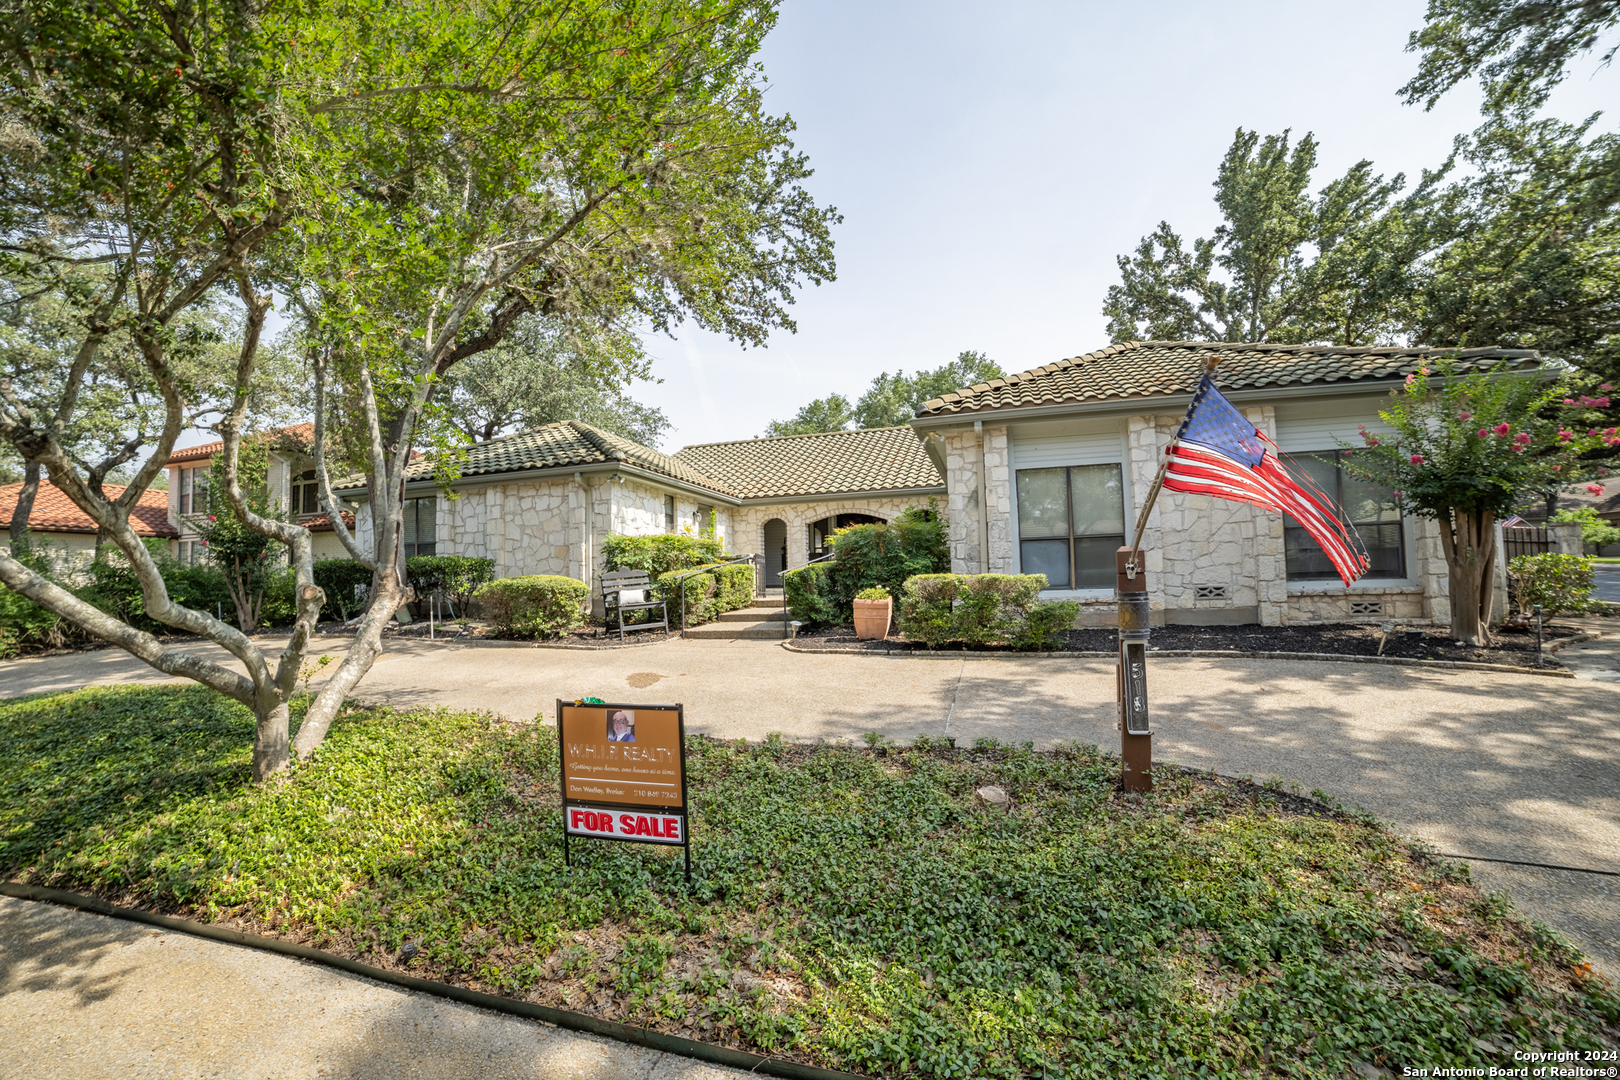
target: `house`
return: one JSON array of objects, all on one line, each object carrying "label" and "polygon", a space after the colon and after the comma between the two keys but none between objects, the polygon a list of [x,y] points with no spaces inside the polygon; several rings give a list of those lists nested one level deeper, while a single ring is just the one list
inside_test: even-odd
[{"label": "house", "polygon": [[1466,350],[1130,341],[927,401],[912,423],[945,478],[952,564],[956,572],[1045,573],[1052,586],[1046,595],[1080,600],[1086,624],[1113,622],[1114,551],[1125,543],[1200,377],[1202,358],[1212,353],[1221,361],[1215,378],[1223,393],[1288,456],[1345,507],[1372,559],[1371,573],[1347,589],[1305,531],[1262,509],[1196,495],[1164,493],[1147,520],[1142,543],[1155,623],[1280,625],[1361,620],[1449,621],[1447,572],[1435,523],[1400,513],[1391,493],[1357,482],[1343,470],[1341,444],[1358,440],[1358,428],[1387,432],[1377,415],[1385,397],[1419,367],[1439,357],[1452,357],[1464,370],[1540,363],[1534,351],[1492,348]]},{"label": "house", "polygon": [[[313,460],[307,453],[313,436],[314,423],[305,423],[271,431],[267,467],[267,481],[272,504],[312,531],[314,558],[348,558],[348,554],[335,534],[329,517],[320,510]],[[214,456],[223,450],[224,444],[218,441],[173,452],[168,460],[169,489],[166,495],[167,520],[176,537],[176,557],[190,565],[201,562],[206,551],[196,525],[207,516],[209,485]],[[352,523],[352,516],[345,513],[345,521]]]},{"label": "house", "polygon": [[[93,558],[98,529],[94,521],[74,504],[62,491],[47,480],[41,480],[27,521],[34,545],[47,549],[56,559],[59,570],[71,564],[86,564]],[[143,493],[130,513],[130,526],[144,539],[166,540],[172,553],[178,533],[167,514],[168,492],[148,490]],[[9,530],[23,484],[0,485],[0,530]],[[102,491],[111,499],[117,499],[126,489],[123,485],[105,484]]]},{"label": "house", "polygon": [[[609,533],[644,534],[715,531],[733,552],[763,555],[763,587],[780,588],[782,572],[819,554],[833,529],[865,521],[887,521],[909,507],[947,494],[941,475],[913,432],[905,427],[691,445],[670,456],[577,421],[564,421],[470,446],[447,499],[434,480],[432,464],[424,460],[407,468],[405,488],[405,554],[445,554],[490,558],[499,577],[535,574],[565,575],[593,583],[604,568],[601,545]],[[363,544],[370,544],[369,507],[360,506],[357,530]],[[351,502],[359,501],[362,489],[353,480],[333,493]]]}]

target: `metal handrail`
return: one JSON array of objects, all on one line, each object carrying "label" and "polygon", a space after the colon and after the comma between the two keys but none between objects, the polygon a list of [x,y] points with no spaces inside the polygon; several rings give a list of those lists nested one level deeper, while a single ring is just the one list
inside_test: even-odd
[{"label": "metal handrail", "polygon": [[[682,639],[686,637],[687,625],[686,621],[687,615],[684,599],[685,595],[685,583],[687,578],[725,566],[734,565],[746,562],[755,565],[756,555],[745,555],[724,562],[693,569],[682,573],[670,581],[680,581],[680,614],[682,622],[681,633]],[[758,579],[757,565],[755,569],[756,583]]]},{"label": "metal handrail", "polygon": [[[804,564],[790,569],[785,569],[780,573],[782,577],[817,564],[836,559],[836,551],[815,559],[810,560]],[[787,605],[785,583],[783,589],[784,640],[790,637],[790,631],[791,622]]]}]

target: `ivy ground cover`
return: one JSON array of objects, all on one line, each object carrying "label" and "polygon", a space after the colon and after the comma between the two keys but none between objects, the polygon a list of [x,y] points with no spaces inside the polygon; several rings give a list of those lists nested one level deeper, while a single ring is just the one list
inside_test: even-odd
[{"label": "ivy ground cover", "polygon": [[[1038,754],[1027,748],[860,747],[691,742],[694,880],[685,884],[678,850],[578,840],[571,871],[561,861],[555,729],[462,713],[352,709],[338,721],[316,759],[262,789],[249,785],[251,714],[202,688],[107,688],[0,703],[0,870],[6,878],[71,889],[296,940],[375,964],[718,1043],[882,1077],[1348,1076],[1439,1066],[1511,1067],[1514,1051],[1608,1051],[1620,1046],[1620,997],[1555,934],[1519,919],[1502,897],[1481,896],[1459,867],[1429,860],[1377,824],[1281,792],[1187,774],[1165,776],[1151,798],[1120,793],[1115,760],[1088,746]],[[988,783],[1004,788],[1013,804],[995,810],[974,794]]]}]

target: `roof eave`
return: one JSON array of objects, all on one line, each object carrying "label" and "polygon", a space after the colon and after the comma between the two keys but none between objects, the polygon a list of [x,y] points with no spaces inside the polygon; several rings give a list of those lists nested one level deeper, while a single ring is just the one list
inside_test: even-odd
[{"label": "roof eave", "polygon": [[[740,505],[741,501],[737,496],[705,487],[649,469],[626,460],[609,461],[515,469],[460,477],[451,483],[451,491],[471,490],[519,482],[565,479],[575,475],[588,476],[620,474],[731,506]],[[407,481],[405,490],[406,496],[426,496],[440,490],[437,482],[430,478]],[[334,495],[359,494],[366,490],[359,486],[334,489]]]},{"label": "roof eave", "polygon": [[945,494],[947,489],[944,483],[923,487],[896,488],[830,492],[780,496],[745,497],[741,501],[741,506],[754,507],[768,505],[808,503],[865,498],[901,497]]}]

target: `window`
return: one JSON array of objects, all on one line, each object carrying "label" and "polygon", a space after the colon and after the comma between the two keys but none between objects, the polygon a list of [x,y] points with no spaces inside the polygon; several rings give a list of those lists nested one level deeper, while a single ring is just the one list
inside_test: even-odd
[{"label": "window", "polygon": [[1112,589],[1115,578],[1115,551],[1125,543],[1122,470],[1118,464],[1018,470],[1016,479],[1022,573],[1045,573],[1050,589]]},{"label": "window", "polygon": [[201,541],[180,541],[179,546],[179,562],[186,566],[196,566],[202,562],[206,554],[207,548]]},{"label": "window", "polygon": [[208,509],[208,498],[210,465],[178,469],[179,489],[178,502],[180,515],[205,514]]},{"label": "window", "polygon": [[289,510],[294,516],[315,514],[320,512],[319,496],[315,470],[310,468],[295,478],[290,488],[289,499]]},{"label": "window", "polygon": [[403,540],[406,558],[421,555],[434,555],[436,551],[436,496],[404,500],[404,517]]},{"label": "window", "polygon": [[676,509],[674,496],[666,494],[664,502],[665,528],[667,533],[674,533],[676,529]]},{"label": "window", "polygon": [[[1367,550],[1371,562],[1367,578],[1405,578],[1403,523],[1391,489],[1378,487],[1352,478],[1342,468],[1342,451],[1330,450],[1310,453],[1283,455],[1285,463],[1299,477],[1307,479],[1336,501]],[[1284,518],[1286,576],[1290,581],[1339,580],[1339,575],[1321,548],[1293,518]]]}]

